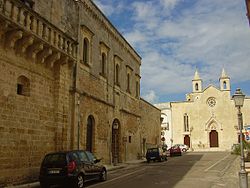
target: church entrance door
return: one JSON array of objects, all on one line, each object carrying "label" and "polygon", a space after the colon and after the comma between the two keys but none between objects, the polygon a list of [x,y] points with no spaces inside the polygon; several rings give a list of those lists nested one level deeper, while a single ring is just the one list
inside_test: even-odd
[{"label": "church entrance door", "polygon": [[218,142],[218,132],[215,130],[211,130],[210,134],[209,132],[210,143],[210,147],[219,147]]},{"label": "church entrance door", "polygon": [[190,147],[190,136],[189,135],[185,135],[184,140],[184,144]]}]

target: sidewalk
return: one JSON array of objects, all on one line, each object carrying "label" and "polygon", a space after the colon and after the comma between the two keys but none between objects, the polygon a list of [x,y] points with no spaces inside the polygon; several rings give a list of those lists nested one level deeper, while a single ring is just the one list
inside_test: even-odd
[{"label": "sidewalk", "polygon": [[[118,169],[124,168],[127,167],[133,167],[133,166],[146,161],[145,159],[140,159],[142,160],[138,160],[128,161],[124,163],[119,163],[116,165],[104,165],[109,173],[110,170],[111,171]],[[41,185],[40,184],[37,180],[37,182],[29,183],[20,185],[12,186],[8,186],[4,188],[37,188]]]}]

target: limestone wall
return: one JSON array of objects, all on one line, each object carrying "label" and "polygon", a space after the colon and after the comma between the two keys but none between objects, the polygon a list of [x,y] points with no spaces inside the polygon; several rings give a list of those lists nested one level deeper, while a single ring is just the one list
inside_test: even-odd
[{"label": "limestone wall", "polygon": [[[230,98],[230,92],[226,91],[221,91],[213,87],[208,87],[203,93],[195,96],[193,101],[179,102],[175,102],[171,103],[172,107],[172,116],[173,136],[173,140],[174,144],[180,143],[184,143],[184,138],[185,134],[190,136],[191,147],[195,150],[205,150],[212,151],[219,150],[221,151],[226,150],[230,150],[232,145],[238,142],[238,127],[237,110],[234,105],[234,101]],[[249,99],[246,99],[242,110],[243,116],[243,125],[249,124],[249,118],[248,114],[249,108]],[[218,147],[210,147],[210,139],[209,135],[212,129],[218,131]],[[184,130],[184,116],[185,112],[189,118],[189,124],[190,130],[186,132]],[[211,97],[215,98],[216,104],[213,106],[209,106],[208,99]]]},{"label": "limestone wall", "polygon": [[[141,101],[139,95],[141,58],[92,1],[88,0],[77,1],[71,0],[35,0],[33,7],[29,7],[16,0],[5,0],[0,8],[0,61],[0,152],[0,187],[10,184],[17,184],[30,181],[37,180],[41,161],[46,153],[53,151],[76,149],[86,149],[87,145],[87,127],[89,117],[93,119],[92,150],[97,157],[103,157],[103,163],[110,164],[114,162],[114,135],[111,130],[114,122],[119,122],[119,127],[117,134],[118,162],[137,159],[145,150],[147,144],[159,144],[160,134],[160,111],[145,101]],[[88,63],[84,62],[83,53],[83,42],[86,36],[89,40]],[[107,59],[103,75],[102,62],[102,53],[106,54]],[[117,84],[116,65],[119,65],[119,79]]]},{"label": "limestone wall", "polygon": [[[0,48],[0,112],[1,116],[0,121],[0,148],[1,152],[0,159],[0,184],[5,181],[5,184],[9,182],[27,181],[33,179],[37,179],[40,165],[43,157],[47,152],[58,150],[63,148],[63,144],[67,145],[67,139],[62,135],[67,133],[69,118],[69,91],[69,71],[67,67],[55,67],[55,69],[49,69],[40,64],[36,64],[16,55],[11,51]],[[30,91],[28,96],[21,95],[17,94],[17,85],[19,76],[24,76],[30,80]]]},{"label": "limestone wall", "polygon": [[[140,102],[141,118],[142,116],[141,120],[142,138],[145,138],[146,140],[145,146],[147,149],[147,147],[156,146],[161,144],[160,141],[161,125],[160,121],[161,115],[161,111],[146,101],[142,99],[141,100]],[[145,147],[144,149],[145,152]]]}]

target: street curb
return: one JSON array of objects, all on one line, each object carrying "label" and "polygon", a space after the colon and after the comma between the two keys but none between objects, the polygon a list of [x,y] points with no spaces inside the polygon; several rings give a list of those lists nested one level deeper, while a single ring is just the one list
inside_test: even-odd
[{"label": "street curb", "polygon": [[[37,182],[29,183],[18,185],[5,186],[4,188],[32,188],[40,186],[40,182],[38,180]],[[108,172],[111,171],[113,171],[117,169],[121,169],[126,167],[126,165],[118,165],[116,166],[110,166],[108,167],[106,166]]]},{"label": "street curb", "polygon": [[[141,163],[145,162],[145,160],[137,160],[133,162],[122,163],[114,166],[112,165],[104,165],[106,168],[108,172],[113,171],[115,170],[124,168],[131,165],[131,166]],[[37,182],[23,184],[17,185],[12,185],[4,187],[5,188],[32,188],[40,186],[40,182],[39,181],[35,181]]]},{"label": "street curb", "polygon": [[31,188],[35,187],[40,186],[40,183],[38,182],[32,182],[34,183],[29,183],[20,185],[12,186],[7,186],[3,188]]}]

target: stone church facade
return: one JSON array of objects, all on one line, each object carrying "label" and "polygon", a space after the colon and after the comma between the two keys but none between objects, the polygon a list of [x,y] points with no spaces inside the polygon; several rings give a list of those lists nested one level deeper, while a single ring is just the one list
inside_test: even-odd
[{"label": "stone church facade", "polygon": [[0,187],[7,185],[37,180],[42,157],[48,152],[73,149],[85,149],[91,151],[98,157],[103,157],[103,163],[110,164],[133,160],[144,155],[147,145],[158,145],[160,141],[160,110],[156,108],[146,101],[140,98],[140,74],[141,58],[99,9],[91,0],[83,0],[79,1],[71,0],[0,0],[0,128]]},{"label": "stone church facade", "polygon": [[[173,143],[183,143],[190,146],[191,150],[198,151],[221,151],[230,150],[232,145],[238,143],[239,139],[239,134],[237,113],[238,111],[235,107],[235,105],[231,95],[230,78],[223,68],[219,81],[219,88],[211,85],[203,89],[203,83],[197,70],[196,70],[194,78],[192,81],[193,88],[193,92],[186,95],[186,101],[180,102],[171,102],[172,118],[173,139]],[[250,98],[246,96],[244,102],[244,106],[242,107],[243,121],[243,126],[247,127],[250,123]]]}]

